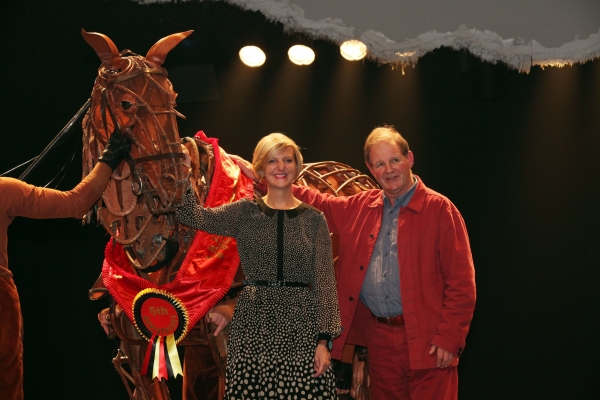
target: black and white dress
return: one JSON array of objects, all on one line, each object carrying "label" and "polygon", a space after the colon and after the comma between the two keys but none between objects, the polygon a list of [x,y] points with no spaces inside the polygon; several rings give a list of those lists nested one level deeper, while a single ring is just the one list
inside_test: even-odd
[{"label": "black and white dress", "polygon": [[[318,339],[338,337],[341,327],[329,232],[325,219],[321,212],[304,203],[292,210],[277,210],[269,208],[261,199],[250,201],[245,199],[213,209],[204,209],[196,204],[190,193],[184,206],[177,213],[178,220],[191,227],[215,234],[234,237],[237,242],[241,263],[247,284],[240,295],[232,320],[227,365],[226,399],[337,399],[334,379],[331,367],[318,378],[314,378],[314,355]],[[295,282],[297,286],[268,286],[273,282]]]}]

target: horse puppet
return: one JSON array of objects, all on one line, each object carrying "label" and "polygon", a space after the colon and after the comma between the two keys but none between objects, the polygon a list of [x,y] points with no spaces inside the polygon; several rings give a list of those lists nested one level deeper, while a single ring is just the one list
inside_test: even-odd
[{"label": "horse puppet", "polygon": [[[82,30],[83,37],[96,52],[102,62],[92,91],[90,107],[83,120],[83,176],[87,175],[96,163],[111,134],[121,131],[132,143],[130,157],[115,170],[102,197],[85,219],[89,223],[94,216],[112,237],[107,246],[101,275],[90,291],[90,298],[94,300],[110,295],[111,307],[100,315],[110,327],[109,336],[118,336],[120,344],[113,363],[125,386],[131,400],[169,400],[170,396],[166,383],[167,378],[183,374],[184,398],[190,400],[198,398],[222,399],[224,394],[225,372],[228,333],[226,329],[215,338],[214,327],[206,321],[205,315],[215,305],[233,309],[236,291],[241,287],[238,271],[239,260],[235,240],[196,231],[177,222],[174,211],[182,205],[185,193],[191,187],[199,204],[212,207],[240,199],[261,195],[215,140],[200,132],[193,138],[180,138],[177,125],[176,96],[163,65],[168,53],[193,31],[176,33],[159,40],[144,57],[127,50],[119,51],[110,38],[100,33],[89,33]],[[296,183],[336,195],[349,195],[377,187],[373,180],[346,165],[333,162],[306,164]],[[184,367],[180,365],[177,346],[185,346]],[[334,238],[334,256],[338,253]]]}]

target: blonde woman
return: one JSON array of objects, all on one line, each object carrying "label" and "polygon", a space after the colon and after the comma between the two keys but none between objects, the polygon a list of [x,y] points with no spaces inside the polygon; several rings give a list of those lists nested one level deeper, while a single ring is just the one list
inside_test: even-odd
[{"label": "blonde woman", "polygon": [[192,192],[188,193],[185,205],[177,213],[178,219],[188,226],[215,234],[234,237],[237,241],[245,280],[245,286],[238,301],[231,324],[231,333],[228,353],[226,399],[307,399],[337,399],[328,346],[332,338],[339,335],[341,328],[329,233],[323,213],[295,198],[292,194],[292,184],[302,167],[302,156],[295,142],[281,133],[273,133],[260,140],[254,152],[252,165],[257,178],[267,185],[269,193],[262,198],[251,201],[245,199],[213,209],[206,209],[197,205]]}]

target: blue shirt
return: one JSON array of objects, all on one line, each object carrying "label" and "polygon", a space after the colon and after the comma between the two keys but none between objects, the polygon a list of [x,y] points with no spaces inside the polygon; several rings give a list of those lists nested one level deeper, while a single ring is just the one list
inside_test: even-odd
[{"label": "blue shirt", "polygon": [[371,311],[375,315],[381,317],[389,317],[403,314],[400,287],[400,275],[398,261],[397,231],[398,227],[398,218],[401,207],[408,205],[417,185],[416,178],[413,186],[404,194],[395,199],[394,204],[383,194],[383,208],[381,226],[365,277],[359,298]]}]

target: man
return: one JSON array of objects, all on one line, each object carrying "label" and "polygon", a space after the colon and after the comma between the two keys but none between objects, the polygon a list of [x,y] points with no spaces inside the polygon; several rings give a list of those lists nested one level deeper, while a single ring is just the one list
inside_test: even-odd
[{"label": "man", "polygon": [[23,400],[22,323],[18,293],[8,266],[7,245],[7,230],[14,217],[21,216],[32,218],[57,218],[70,217],[81,218],[102,194],[113,171],[128,153],[131,146],[130,142],[119,133],[112,135],[103,153],[99,158],[99,162],[88,176],[71,191],[65,192],[32,186],[12,178],[0,178],[0,372],[0,397],[4,400]]},{"label": "man", "polygon": [[332,358],[340,360],[345,342],[367,345],[371,395],[374,400],[402,399],[421,400],[457,399],[458,378],[456,365],[463,349],[475,306],[475,291],[474,270],[467,232],[461,214],[446,197],[428,188],[412,171],[414,156],[404,138],[391,126],[382,126],[373,130],[367,138],[364,148],[366,166],[383,189],[362,192],[350,197],[334,197],[306,187],[294,186],[294,196],[324,212],[331,231],[339,236],[338,293],[343,330],[341,335],[333,341]]}]

